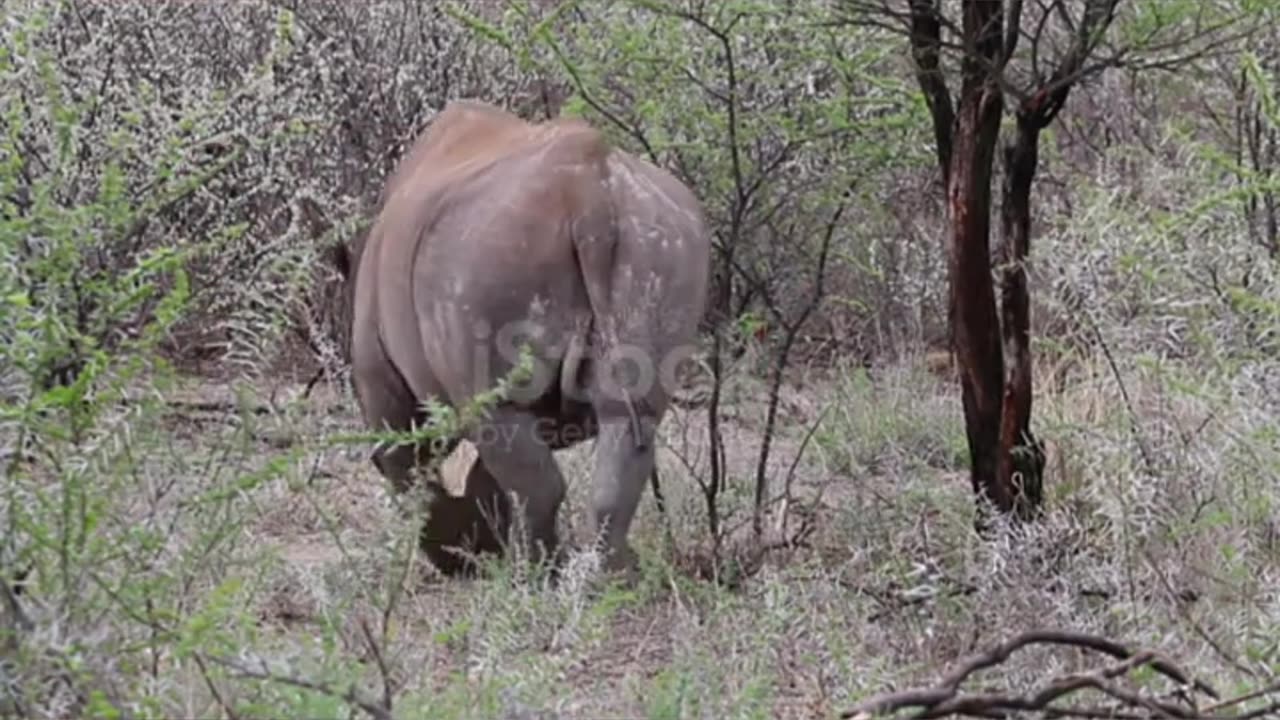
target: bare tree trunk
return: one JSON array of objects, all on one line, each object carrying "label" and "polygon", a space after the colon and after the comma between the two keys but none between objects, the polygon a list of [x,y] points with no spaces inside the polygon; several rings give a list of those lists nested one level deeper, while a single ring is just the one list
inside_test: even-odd
[{"label": "bare tree trunk", "polygon": [[971,457],[971,480],[975,493],[987,497],[1002,514],[1012,509],[1013,496],[1000,477],[1000,430],[1005,365],[990,262],[990,231],[992,170],[1003,110],[1003,96],[987,65],[998,61],[1001,47],[1000,2],[971,0],[964,5],[965,37],[973,39],[976,53],[964,58],[962,87],[956,114],[947,180],[949,220],[951,226],[949,262],[952,341],[961,384],[967,439]]},{"label": "bare tree trunk", "polygon": [[[949,314],[955,362],[961,385],[973,489],[1002,513],[1027,521],[1037,516],[1043,497],[1044,451],[1030,430],[1033,392],[1029,289],[1025,263],[1030,250],[1031,190],[1038,168],[1038,135],[1061,111],[1073,86],[1085,77],[1102,71],[1109,63],[1090,64],[1121,0],[1084,0],[1076,19],[1064,4],[1041,4],[1037,31],[1028,35],[1024,21],[1025,0],[959,0],[960,26],[944,17],[942,0],[909,0],[907,34],[919,84],[932,120],[938,160],[948,199],[949,243]],[[992,169],[1007,90],[1016,101],[1014,137],[1004,148],[1001,214],[1001,297],[998,311],[989,254]],[[1046,46],[1041,31],[1055,17],[1075,36],[1052,64],[1044,65],[1036,59]],[[1005,70],[1023,40],[1033,43],[1031,87],[1018,89]],[[948,44],[960,57],[961,88],[954,102],[941,64],[943,26],[957,36]],[[901,14],[879,0],[845,0],[856,15],[880,16],[873,24],[882,28],[885,13],[900,21]],[[977,525],[981,531],[988,525],[980,515]]]},{"label": "bare tree trunk", "polygon": [[1004,374],[1000,332],[989,260],[989,244],[992,164],[1000,120],[1000,99],[976,92],[961,99],[948,189],[951,232],[949,263],[951,298],[950,305],[953,349],[960,378],[968,443],[971,456],[971,480],[975,491],[984,494],[1003,512],[1011,507],[1011,496],[998,484],[998,461],[1002,387]]},{"label": "bare tree trunk", "polygon": [[1038,143],[1040,127],[1036,119],[1019,113],[1013,141],[1006,145],[1003,152],[1004,178],[1001,208],[1001,249],[1002,329],[1005,359],[1008,363],[1000,427],[998,484],[1012,495],[1012,507],[1019,519],[1030,519],[1038,512],[1042,499],[1042,476],[1045,460],[1043,449],[1030,430],[1033,394],[1032,365],[1030,343],[1030,307],[1026,262],[1029,253],[1031,217],[1030,202],[1031,190],[1038,164]]}]

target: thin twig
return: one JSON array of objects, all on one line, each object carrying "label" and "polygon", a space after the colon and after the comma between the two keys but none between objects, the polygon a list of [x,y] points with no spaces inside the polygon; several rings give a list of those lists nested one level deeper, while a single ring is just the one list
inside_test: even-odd
[{"label": "thin twig", "polygon": [[223,658],[209,657],[210,661],[227,668],[245,678],[268,681],[314,691],[346,702],[359,708],[375,720],[394,720],[390,709],[375,701],[369,699],[353,685],[345,691],[338,690],[328,683],[303,679],[271,672],[266,666],[265,661],[261,661],[262,670],[255,670],[244,666],[234,661]]},{"label": "thin twig", "polygon": [[214,699],[227,715],[230,720],[240,720],[240,716],[231,703],[225,698],[210,674],[207,666],[202,655],[197,652],[194,656],[194,660],[198,670],[207,687]]},{"label": "thin twig", "polygon": [[[1190,627],[1194,633],[1204,641],[1222,660],[1237,670],[1256,679],[1257,673],[1240,662],[1224,649],[1218,641],[1210,635],[1208,631],[1192,617],[1184,603],[1175,603],[1178,614]],[[1149,550],[1143,550],[1142,555],[1155,574],[1157,579],[1164,588],[1171,598],[1178,598],[1182,595],[1173,586],[1166,574],[1156,561]]]},{"label": "thin twig", "polygon": [[[1229,699],[1204,709],[1206,713],[1210,713],[1247,702],[1267,695],[1280,693],[1280,679],[1256,691],[1254,691],[1235,698]],[[1273,703],[1271,707],[1276,707],[1280,702]],[[1238,717],[1244,717],[1257,716],[1251,714]]]},{"label": "thin twig", "polygon": [[1129,417],[1131,431],[1148,471],[1154,476],[1156,472],[1156,464],[1153,456],[1147,445],[1146,440],[1139,422],[1138,415],[1116,361],[1104,336],[1091,314],[1085,312],[1083,316],[1097,340],[1119,389]]},{"label": "thin twig", "polygon": [[367,646],[374,658],[382,679],[383,689],[382,705],[389,710],[393,707],[393,697],[394,691],[392,677],[384,658],[379,642],[375,638],[365,618],[361,618],[360,627]]}]

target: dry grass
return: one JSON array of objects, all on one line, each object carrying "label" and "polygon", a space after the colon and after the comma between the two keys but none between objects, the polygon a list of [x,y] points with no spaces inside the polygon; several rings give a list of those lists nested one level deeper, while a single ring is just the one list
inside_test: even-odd
[{"label": "dry grass", "polygon": [[[663,545],[663,521],[647,498],[634,531],[644,561],[642,579],[633,587],[608,586],[594,576],[592,556],[576,555],[560,584],[551,586],[509,563],[496,563],[482,580],[443,580],[417,559],[402,567],[413,526],[394,506],[361,449],[323,448],[324,434],[357,428],[352,401],[326,387],[291,408],[254,415],[252,428],[237,427],[230,414],[189,414],[165,436],[181,453],[151,456],[153,467],[186,457],[177,495],[189,497],[209,488],[210,472],[197,458],[222,453],[242,477],[289,449],[299,451],[282,473],[242,493],[235,538],[220,551],[219,574],[204,567],[188,602],[206,607],[209,590],[235,579],[234,614],[248,624],[229,631],[237,649],[280,662],[296,678],[316,678],[340,668],[366,678],[369,697],[381,696],[377,656],[388,668],[397,716],[466,717],[829,717],[869,693],[931,680],[954,658],[1017,630],[1046,627],[1088,631],[1153,647],[1215,680],[1266,672],[1278,662],[1280,559],[1274,511],[1277,483],[1232,464],[1247,461],[1226,438],[1245,429],[1204,429],[1179,457],[1179,474],[1149,476],[1139,464],[1114,388],[1103,372],[1039,400],[1041,423],[1053,447],[1048,484],[1053,502],[1045,522],[982,542],[973,535],[958,404],[951,386],[935,379],[924,360],[870,372],[827,373],[789,389],[773,477],[785,475],[801,439],[828,401],[832,405],[797,473],[797,498],[824,491],[812,547],[778,554],[739,588],[729,589],[689,576],[678,560],[704,539],[701,500],[689,473],[705,472],[705,460],[690,455],[705,434],[700,410],[679,410],[669,423],[661,465],[676,549]],[[210,718],[221,704],[241,703],[240,718],[322,709],[273,685],[218,675],[219,702],[191,663],[174,657],[147,687],[167,711]],[[733,386],[728,453],[735,483],[726,506],[745,519],[756,446],[752,381],[737,377]],[[1031,650],[1004,669],[1001,684],[1026,687],[1047,674],[1075,667],[1081,657]],[[1149,426],[1195,417],[1195,403],[1160,402],[1160,389],[1133,381]],[[565,522],[572,531],[586,490],[589,446],[560,453],[572,486]],[[214,404],[231,400],[230,390],[193,381],[186,395]],[[288,397],[300,388],[285,386],[245,394],[257,402]],[[180,529],[169,540],[177,547],[195,541]]]}]

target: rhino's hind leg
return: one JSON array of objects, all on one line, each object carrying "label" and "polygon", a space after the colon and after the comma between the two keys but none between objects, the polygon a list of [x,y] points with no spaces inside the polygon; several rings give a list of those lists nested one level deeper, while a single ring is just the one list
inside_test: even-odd
[{"label": "rhino's hind leg", "polygon": [[557,514],[566,492],[566,483],[549,446],[542,440],[537,417],[528,411],[507,407],[495,409],[487,422],[475,429],[472,440],[480,454],[480,460],[492,475],[504,493],[513,494],[515,502],[521,506],[521,522],[518,526],[525,536],[519,539],[533,560],[538,561],[553,557],[558,548],[556,525]]},{"label": "rhino's hind leg", "polygon": [[[432,564],[445,575],[468,573],[474,569],[466,553],[501,551],[496,537],[505,533],[509,512],[508,503],[493,478],[477,458],[473,461],[465,483],[464,497],[454,497],[432,477],[422,478],[425,482],[427,518],[420,532],[419,545]],[[414,404],[413,395],[398,373],[369,371],[357,375],[357,390],[361,398],[364,417],[371,427],[403,432],[425,421],[426,417]],[[426,470],[436,458],[444,460],[458,445],[458,439],[439,442],[426,442],[415,445],[378,442],[370,455],[372,463],[391,486],[396,496],[411,492],[415,474]],[[367,364],[385,360],[379,349],[364,356],[364,370],[376,370],[379,366]],[[498,529],[496,534],[488,521],[496,515]],[[497,509],[487,515],[481,511],[480,505]],[[465,552],[454,552],[455,547]]]},{"label": "rhino's hind leg", "polygon": [[631,524],[655,462],[654,425],[653,418],[641,415],[637,418],[615,416],[601,421],[595,447],[591,508],[591,531],[596,541],[603,543],[605,554],[605,568],[609,570],[631,570],[637,559],[627,540]]},{"label": "rhino's hind leg", "polygon": [[[425,420],[412,391],[377,343],[364,343],[353,359],[353,374],[356,393],[360,401],[362,414],[367,425],[376,431],[408,432],[411,428]],[[445,443],[443,447],[433,447],[428,442],[416,446],[398,443],[377,442],[369,458],[379,472],[391,485],[396,494],[402,495],[411,489],[414,469],[427,466],[434,455],[447,456],[455,443]]]},{"label": "rhino's hind leg", "polygon": [[420,545],[424,553],[436,568],[444,575],[471,574],[476,570],[472,557],[486,553],[503,554],[505,538],[510,525],[510,501],[480,458],[476,457],[471,464],[462,497],[455,497],[442,491],[434,493],[429,502],[427,523],[423,527]]}]

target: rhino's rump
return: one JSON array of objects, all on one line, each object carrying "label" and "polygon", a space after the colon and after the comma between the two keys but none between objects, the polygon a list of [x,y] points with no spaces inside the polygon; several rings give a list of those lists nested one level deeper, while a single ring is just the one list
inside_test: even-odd
[{"label": "rhino's rump", "polygon": [[527,343],[535,358],[534,372],[528,383],[512,392],[514,401],[530,406],[556,405],[560,366],[569,337],[590,323],[590,309],[582,276],[576,270],[570,230],[577,212],[575,185],[604,183],[581,144],[592,139],[561,136],[523,146],[481,167],[432,184],[436,189],[417,198],[404,240],[384,245],[381,269],[388,274],[402,273],[401,282],[381,284],[383,314],[412,312],[413,332],[404,327],[410,319],[400,315],[398,336],[416,339],[415,348],[398,343],[396,363],[415,365],[404,374],[428,375],[453,404],[462,403],[500,381],[517,364],[522,343]]},{"label": "rhino's rump", "polygon": [[614,153],[609,160],[609,177],[618,235],[617,249],[609,289],[614,343],[643,352],[648,378],[635,385],[630,400],[647,404],[649,412],[655,412],[666,403],[676,362],[692,353],[698,323],[704,313],[710,238],[696,200],[671,174],[625,153]]}]

